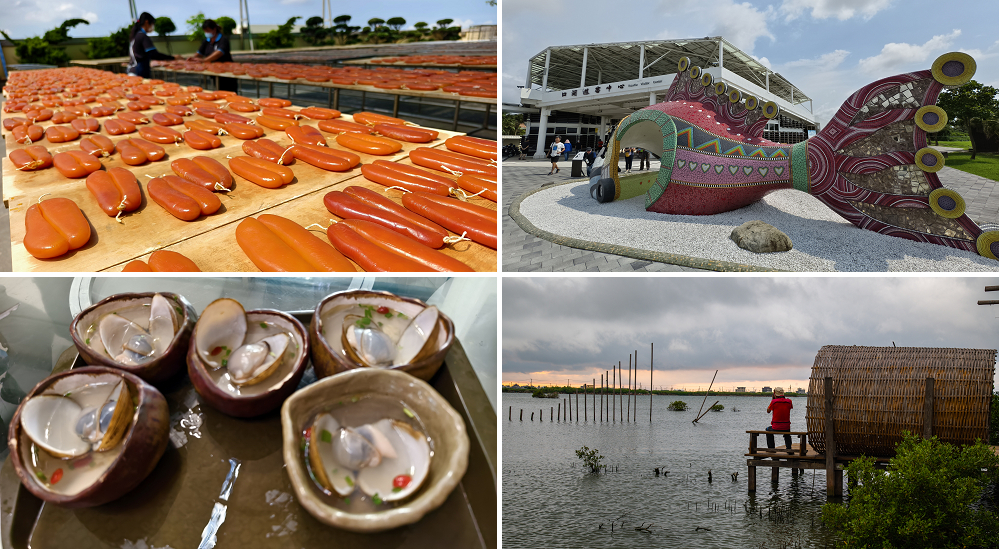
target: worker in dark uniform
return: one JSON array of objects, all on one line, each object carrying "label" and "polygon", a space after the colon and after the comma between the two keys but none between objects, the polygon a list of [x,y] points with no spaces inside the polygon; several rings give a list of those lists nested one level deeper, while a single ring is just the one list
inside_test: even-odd
[{"label": "worker in dark uniform", "polygon": [[[213,19],[206,19],[202,26],[206,39],[202,43],[195,55],[189,59],[196,60],[203,60],[207,62],[232,62],[229,37],[224,35],[220,26]],[[238,92],[238,80],[230,77],[219,77],[219,90]]]},{"label": "worker in dark uniform", "polygon": [[174,56],[163,54],[157,51],[148,35],[153,30],[155,18],[147,12],[143,12],[133,26],[130,34],[129,51],[129,63],[127,67],[127,74],[151,79],[151,60],[174,60]]}]

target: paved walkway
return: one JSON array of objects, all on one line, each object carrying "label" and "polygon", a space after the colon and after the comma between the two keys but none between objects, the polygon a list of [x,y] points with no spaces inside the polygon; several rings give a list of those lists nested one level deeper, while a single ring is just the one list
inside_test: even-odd
[{"label": "paved walkway", "polygon": [[[524,232],[509,215],[509,206],[514,199],[526,192],[543,186],[582,179],[569,177],[571,162],[559,162],[561,171],[554,175],[547,175],[551,164],[546,160],[531,160],[521,161],[512,159],[502,162],[503,184],[503,209],[501,270],[505,272],[578,272],[589,271],[612,272],[669,272],[704,271],[698,269],[573,248],[555,244]],[[1000,210],[1000,186],[997,182],[945,166],[938,174],[944,186],[956,190],[965,199],[969,216],[978,223],[997,223]],[[659,170],[659,162],[653,160],[651,170]]]}]

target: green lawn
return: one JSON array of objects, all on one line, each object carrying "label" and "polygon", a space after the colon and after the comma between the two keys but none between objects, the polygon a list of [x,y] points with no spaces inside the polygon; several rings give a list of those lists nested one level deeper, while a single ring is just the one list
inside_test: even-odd
[{"label": "green lawn", "polygon": [[946,161],[946,165],[953,168],[996,181],[1000,181],[1000,163],[998,163],[998,153],[985,153],[981,152],[976,155],[976,160],[971,160],[971,153],[950,153]]},{"label": "green lawn", "polygon": [[967,149],[971,148],[971,141],[967,140],[963,141],[942,141],[938,142],[931,141],[929,145],[939,146],[946,147],[953,147]]}]

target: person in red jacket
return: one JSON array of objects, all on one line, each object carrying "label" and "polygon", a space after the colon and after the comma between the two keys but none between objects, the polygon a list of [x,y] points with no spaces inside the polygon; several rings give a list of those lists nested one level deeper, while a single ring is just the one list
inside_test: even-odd
[{"label": "person in red jacket", "polygon": [[[766,431],[790,431],[790,412],[793,407],[792,401],[784,396],[783,388],[778,387],[773,390],[772,399],[767,408],[767,412],[772,414],[772,418],[771,425],[766,428]],[[774,435],[770,434],[766,434],[766,439],[768,448],[775,448],[775,442]],[[783,435],[786,449],[791,453],[792,440],[789,434]]]}]

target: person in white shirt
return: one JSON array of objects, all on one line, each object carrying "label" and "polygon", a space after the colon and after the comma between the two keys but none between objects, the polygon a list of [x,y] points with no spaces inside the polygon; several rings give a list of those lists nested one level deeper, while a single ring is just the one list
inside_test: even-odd
[{"label": "person in white shirt", "polygon": [[549,156],[552,164],[552,166],[548,175],[560,172],[557,163],[561,155],[564,151],[565,147],[561,141],[559,136],[556,136],[553,142],[550,146]]}]

